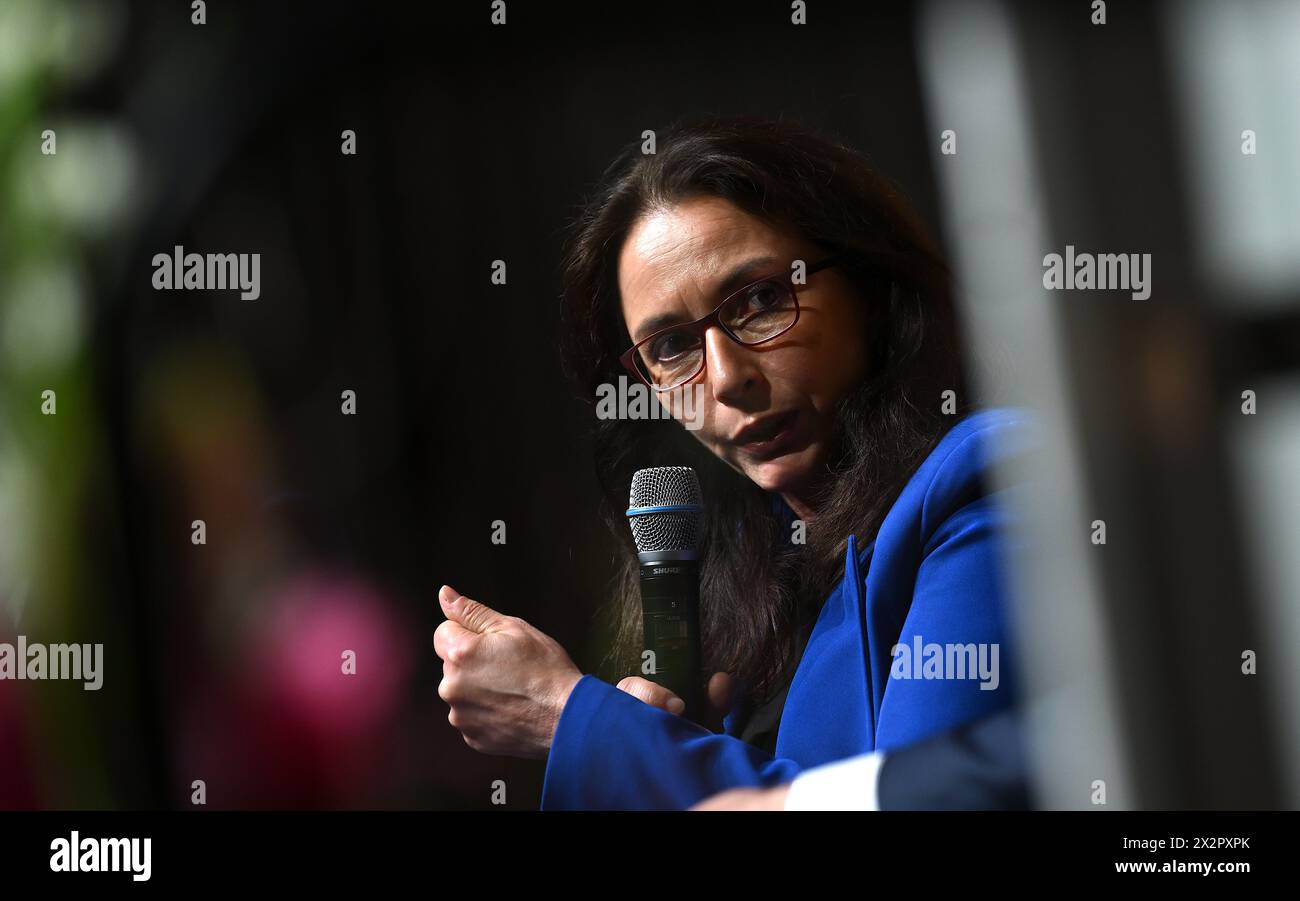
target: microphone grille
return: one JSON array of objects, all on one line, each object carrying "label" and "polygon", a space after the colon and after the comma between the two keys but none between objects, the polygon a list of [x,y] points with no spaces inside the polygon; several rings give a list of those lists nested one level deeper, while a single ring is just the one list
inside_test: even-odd
[{"label": "microphone grille", "polygon": [[690,466],[640,468],[633,476],[627,513],[638,552],[697,551],[700,537],[701,495],[697,474]]}]

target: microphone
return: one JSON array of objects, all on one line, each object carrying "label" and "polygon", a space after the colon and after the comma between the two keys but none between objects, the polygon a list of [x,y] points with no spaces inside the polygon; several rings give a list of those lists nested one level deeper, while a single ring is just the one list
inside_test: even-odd
[{"label": "microphone", "polygon": [[652,671],[642,674],[676,694],[686,705],[681,715],[703,725],[706,721],[705,694],[702,678],[698,612],[699,598],[698,552],[700,535],[701,493],[696,473],[688,466],[640,468],[633,476],[627,512],[640,564],[640,590],[643,612],[644,640],[643,671],[653,662]]}]

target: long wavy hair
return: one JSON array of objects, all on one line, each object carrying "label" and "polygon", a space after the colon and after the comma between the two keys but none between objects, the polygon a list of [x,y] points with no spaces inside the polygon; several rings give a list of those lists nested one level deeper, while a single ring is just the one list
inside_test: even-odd
[{"label": "long wavy hair", "polygon": [[[672,129],[649,155],[634,141],[617,156],[572,223],[562,270],[562,356],[566,373],[594,409],[598,387],[628,376],[616,359],[632,343],[621,312],[616,263],[629,231],[646,213],[701,196],[718,197],[779,229],[788,229],[844,260],[840,267],[860,300],[884,315],[863,317],[869,371],[839,406],[814,520],[805,524],[805,542],[796,544],[793,513],[778,495],[768,493],[716,457],[672,419],[596,419],[594,443],[603,517],[624,550],[609,609],[616,640],[602,665],[622,674],[639,673],[642,626],[636,551],[624,513],[633,472],[645,466],[689,465],[698,473],[705,505],[701,551],[701,638],[705,672],[725,671],[743,680],[755,698],[769,698],[789,676],[808,630],[829,593],[843,575],[847,538],[870,541],[911,474],[950,427],[975,405],[969,395],[947,268],[907,201],[859,153],[839,141],[786,121],[739,117],[691,122]],[[956,410],[944,410],[944,391],[955,391]]]}]

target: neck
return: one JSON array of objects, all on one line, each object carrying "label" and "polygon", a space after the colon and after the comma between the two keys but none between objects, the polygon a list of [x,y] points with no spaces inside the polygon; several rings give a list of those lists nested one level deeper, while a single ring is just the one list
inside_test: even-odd
[{"label": "neck", "polygon": [[788,486],[786,490],[778,493],[798,519],[809,525],[817,518],[819,509],[826,499],[827,480],[832,477],[828,471],[823,471],[819,477],[808,477]]},{"label": "neck", "polygon": [[780,496],[791,509],[797,518],[806,523],[810,523],[816,514],[809,498],[798,492],[783,492]]}]

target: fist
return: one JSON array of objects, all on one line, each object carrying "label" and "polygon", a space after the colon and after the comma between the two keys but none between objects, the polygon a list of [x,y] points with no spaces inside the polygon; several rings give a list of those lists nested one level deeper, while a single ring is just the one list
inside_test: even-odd
[{"label": "fist", "polygon": [[448,719],[470,747],[483,753],[538,759],[546,757],[563,707],[582,674],[557,642],[518,617],[504,615],[446,586],[439,591],[439,601],[447,618],[434,633],[434,649],[443,662],[443,676],[437,691],[449,707]]}]

